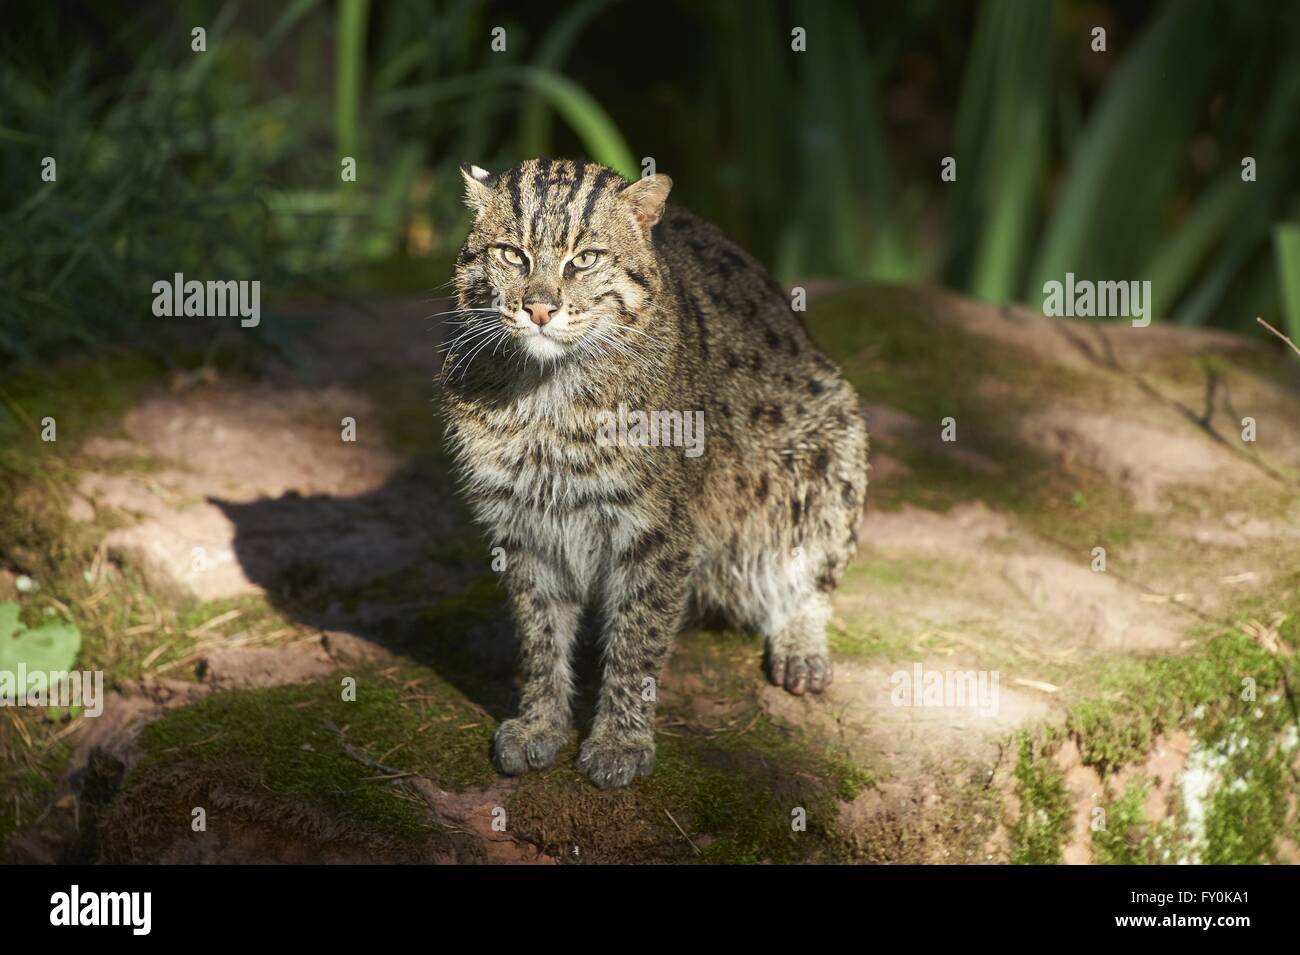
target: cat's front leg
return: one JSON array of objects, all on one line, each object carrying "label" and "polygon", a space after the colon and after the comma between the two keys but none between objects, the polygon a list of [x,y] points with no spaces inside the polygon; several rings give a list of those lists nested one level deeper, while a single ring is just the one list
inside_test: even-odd
[{"label": "cat's front leg", "polygon": [[653,558],[620,565],[611,575],[606,592],[602,683],[591,733],[580,749],[578,767],[601,788],[619,788],[652,771],[655,761],[654,724],[657,682],[684,615],[687,590],[687,558],[684,546],[676,550],[666,544]]},{"label": "cat's front leg", "polygon": [[521,647],[523,682],[519,715],[502,723],[494,736],[493,759],[499,771],[510,776],[549,767],[570,738],[573,682],[571,659],[579,622],[580,604],[557,572],[545,561],[531,554],[518,554],[511,560],[506,578],[515,626]]}]

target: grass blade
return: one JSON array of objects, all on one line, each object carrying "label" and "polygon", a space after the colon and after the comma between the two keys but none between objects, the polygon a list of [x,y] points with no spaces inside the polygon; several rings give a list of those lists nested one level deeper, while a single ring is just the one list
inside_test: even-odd
[{"label": "grass blade", "polygon": [[1287,332],[1293,342],[1300,346],[1300,223],[1280,223],[1274,231],[1274,246],[1276,258],[1276,267],[1280,289],[1280,305]]}]

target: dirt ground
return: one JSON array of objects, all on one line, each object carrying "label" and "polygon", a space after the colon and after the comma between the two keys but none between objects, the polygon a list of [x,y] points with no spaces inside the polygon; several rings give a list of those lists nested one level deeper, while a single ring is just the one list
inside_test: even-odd
[{"label": "dirt ground", "polygon": [[[661,685],[659,769],[624,792],[597,792],[571,768],[589,713],[597,662],[587,651],[575,749],[552,771],[514,781],[495,777],[487,757],[492,729],[513,707],[515,647],[486,541],[467,521],[441,449],[435,386],[441,304],[422,302],[296,308],[274,319],[274,339],[236,361],[209,360],[147,380],[126,404],[83,430],[64,426],[42,477],[16,482],[13,509],[26,523],[0,551],[0,599],[77,622],[85,638],[80,667],[105,670],[112,693],[99,719],[10,712],[0,723],[0,755],[16,796],[0,822],[0,847],[15,861],[886,862],[1295,862],[1297,855],[1296,645],[1300,640],[1300,366],[1269,344],[1206,331],[1050,319],[924,290],[866,286],[818,290],[807,317],[813,333],[859,388],[872,428],[872,478],[859,553],[834,601],[835,683],[823,697],[793,697],[764,682],[756,637],[707,629],[683,634]],[[32,420],[59,413],[60,393],[16,397]]]}]

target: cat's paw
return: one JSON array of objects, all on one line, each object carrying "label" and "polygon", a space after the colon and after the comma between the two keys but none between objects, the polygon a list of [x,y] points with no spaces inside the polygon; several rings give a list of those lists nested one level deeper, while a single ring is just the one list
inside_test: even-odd
[{"label": "cat's paw", "polygon": [[519,775],[530,770],[540,770],[552,766],[558,753],[568,742],[569,735],[568,730],[528,723],[520,718],[505,720],[497,729],[493,744],[493,760],[497,770],[506,775]]},{"label": "cat's paw", "polygon": [[830,655],[824,654],[804,654],[774,655],[771,660],[770,675],[772,683],[781,686],[794,695],[801,695],[807,692],[820,693],[830,686],[833,676],[833,668]]},{"label": "cat's paw", "polygon": [[655,764],[655,747],[652,737],[623,737],[611,736],[591,736],[581,746],[578,762],[579,769],[599,787],[605,789],[625,787],[636,778],[650,774]]}]

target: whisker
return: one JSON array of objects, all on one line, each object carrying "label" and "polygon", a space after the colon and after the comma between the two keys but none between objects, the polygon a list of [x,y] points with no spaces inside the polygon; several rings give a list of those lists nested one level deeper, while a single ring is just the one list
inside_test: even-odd
[{"label": "whisker", "polygon": [[[495,339],[491,337],[487,337],[453,367],[451,375],[455,375],[458,369],[464,364],[464,369],[461,373],[462,379],[468,371],[474,357]],[[505,329],[500,329],[499,334],[505,334]]]},{"label": "whisker", "polygon": [[472,334],[461,335],[438,350],[449,356],[454,354],[461,353],[471,345],[482,338],[491,334],[496,329],[484,329]]}]

